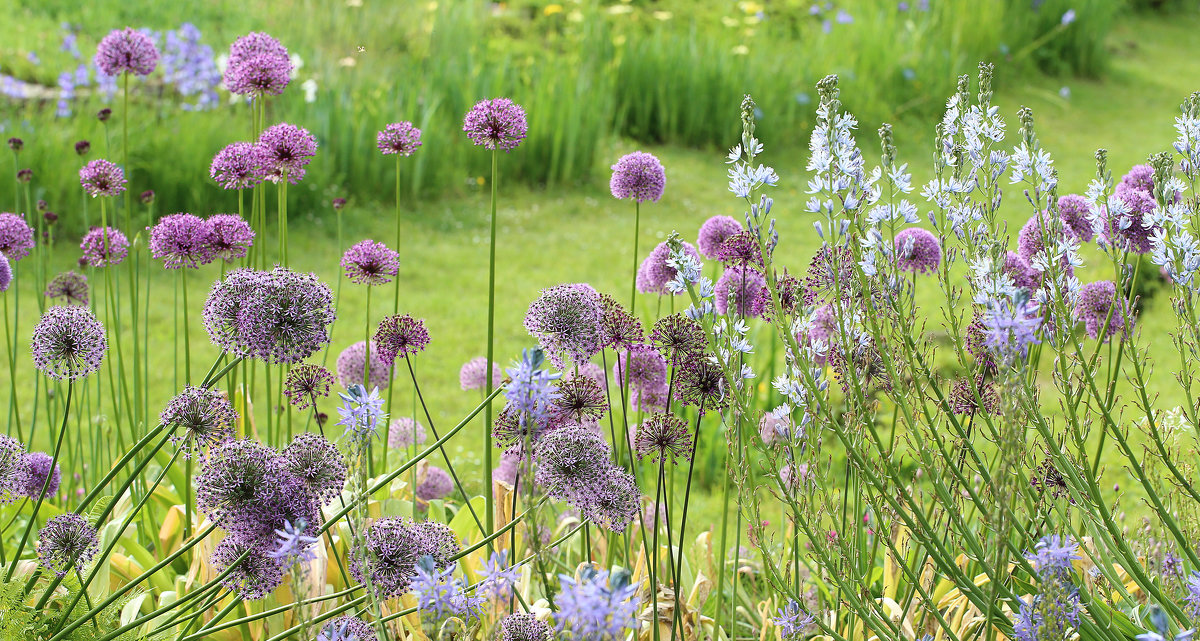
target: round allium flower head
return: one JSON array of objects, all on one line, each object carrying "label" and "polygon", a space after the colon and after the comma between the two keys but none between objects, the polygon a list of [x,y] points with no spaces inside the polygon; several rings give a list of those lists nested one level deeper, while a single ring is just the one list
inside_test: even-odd
[{"label": "round allium flower head", "polygon": [[108,347],[105,329],[89,308],[79,306],[53,306],[48,308],[34,329],[31,341],[31,350],[35,366],[43,373],[54,379],[72,381],[85,377],[98,369]]},{"label": "round allium flower head", "polygon": [[22,138],[16,137],[11,137],[6,141],[11,150],[15,152],[19,152],[23,149],[24,143]]},{"label": "round allium flower head", "polygon": [[21,495],[22,479],[25,470],[24,459],[26,452],[25,446],[17,439],[7,436],[0,435],[0,504],[12,502],[16,497]]},{"label": "round allium flower head", "polygon": [[326,506],[340,495],[344,487],[347,472],[346,461],[336,445],[321,435],[309,433],[301,433],[283,450],[280,460],[283,468],[301,480],[316,499]]},{"label": "round allium flower head", "polygon": [[222,259],[228,262],[245,257],[255,238],[255,234],[248,223],[241,216],[234,214],[219,214],[209,217],[206,221],[209,229],[208,244],[208,249],[214,259]]},{"label": "round allium flower head", "polygon": [[331,200],[331,205],[335,211],[339,211],[344,208],[347,204],[347,199],[339,197]]},{"label": "round allium flower head", "polygon": [[13,276],[11,266],[7,257],[2,253],[0,253],[0,293],[7,291],[12,281]]},{"label": "round allium flower head", "polygon": [[620,467],[610,465],[596,484],[587,489],[587,495],[583,496],[580,507],[583,518],[599,526],[615,532],[621,532],[640,515],[641,493],[633,476]]},{"label": "round allium flower head", "polygon": [[760,272],[751,267],[727,267],[715,285],[714,307],[719,314],[731,313],[742,317],[757,318],[763,314],[765,298],[760,295],[767,283]]},{"label": "round allium flower head", "polygon": [[[1044,235],[1045,231],[1051,229],[1051,222],[1045,211],[1033,216],[1027,221],[1018,234],[1018,254],[1032,266],[1035,262],[1035,257],[1042,252],[1053,253],[1055,249],[1054,242],[1048,250]],[[1069,275],[1073,274],[1073,268],[1063,256],[1060,263],[1065,273]],[[1063,233],[1069,233],[1069,228],[1064,224]],[[1040,276],[1040,271],[1034,268]]]},{"label": "round allium flower head", "polygon": [[700,228],[696,245],[703,256],[710,259],[716,259],[718,251],[727,238],[743,231],[742,225],[735,219],[729,216],[718,215],[710,218],[704,222]]},{"label": "round allium flower head", "polygon": [[212,228],[205,220],[188,213],[177,213],[162,217],[150,231],[149,246],[152,255],[163,260],[165,269],[178,269],[182,267],[195,268],[213,261],[214,251],[211,241]]},{"label": "round allium flower head", "polygon": [[81,264],[96,267],[102,267],[119,265],[128,254],[129,241],[122,232],[112,227],[93,227],[83,238],[80,245],[82,253]]},{"label": "round allium flower head", "polygon": [[1041,277],[1041,272],[1033,268],[1026,259],[1017,253],[1008,250],[1002,271],[1010,276],[1018,288],[1033,290],[1037,288]]},{"label": "round allium flower head", "polygon": [[[671,294],[666,288],[666,283],[675,278],[677,270],[666,263],[670,258],[670,248],[665,241],[655,247],[639,266],[635,282],[637,290],[642,293]],[[692,256],[698,264],[701,260],[699,253],[693,245],[684,240],[683,245],[684,251]]]},{"label": "round allium flower head", "polygon": [[718,411],[729,405],[729,399],[725,392],[725,378],[720,366],[706,358],[697,358],[685,363],[679,368],[677,386],[679,399],[686,404],[700,407],[707,411],[711,410]]},{"label": "round allium flower head", "polygon": [[155,199],[155,192],[152,190],[145,190],[139,195],[139,199],[142,204],[148,205],[153,203]]},{"label": "round allium flower head", "polygon": [[73,271],[57,274],[47,285],[44,293],[45,297],[56,301],[61,298],[66,305],[87,305],[89,298],[89,290],[86,276]]},{"label": "round allium flower head", "polygon": [[1122,176],[1119,186],[1147,193],[1152,195],[1154,186],[1153,179],[1154,170],[1149,164],[1140,164],[1132,167],[1128,173]]},{"label": "round allium flower head", "polygon": [[686,421],[672,414],[655,413],[642,422],[637,431],[634,445],[640,458],[650,456],[655,463],[669,459],[675,465],[680,457],[690,461],[692,454],[692,440]]},{"label": "round allium flower head", "polygon": [[50,518],[39,533],[38,555],[40,566],[62,577],[72,568],[80,570],[94,557],[99,547],[96,529],[83,517],[77,514],[69,513]]},{"label": "round allium flower head", "polygon": [[103,123],[108,121],[111,117],[112,112],[111,108],[106,107],[99,110],[96,116],[98,121]]},{"label": "round allium flower head", "polygon": [[335,318],[332,291],[313,274],[302,274],[279,266],[268,272],[240,269],[233,270],[224,279],[215,283],[205,304],[203,315],[205,325],[213,342],[221,348],[239,356],[259,358],[270,363],[293,363],[305,360],[329,342],[329,326]]},{"label": "round allium flower head", "polygon": [[650,343],[675,364],[691,358],[703,352],[707,345],[707,335],[699,322],[681,314],[674,314],[662,318],[655,322],[649,335]]},{"label": "round allium flower head", "polygon": [[127,182],[121,167],[105,159],[95,159],[87,163],[79,172],[81,185],[88,194],[94,197],[103,196],[117,196],[125,191]]},{"label": "round allium flower head", "polygon": [[897,266],[900,271],[916,273],[934,273],[940,264],[942,256],[941,247],[937,237],[931,232],[921,228],[912,227],[904,229],[895,235],[895,247]]},{"label": "round allium flower head", "polygon": [[214,549],[210,561],[214,573],[219,575],[232,568],[221,582],[224,587],[238,594],[239,598],[250,601],[264,599],[282,584],[285,570],[282,560],[269,556],[270,551],[262,541],[250,540],[237,536],[224,538]]},{"label": "round allium flower head", "polygon": [[370,624],[357,617],[347,615],[333,619],[324,625],[317,636],[315,641],[378,641],[377,635]]},{"label": "round allium flower head", "polygon": [[406,449],[415,445],[423,445],[427,439],[425,428],[413,418],[407,417],[400,417],[390,423],[387,440],[389,447]]},{"label": "round allium flower head", "polygon": [[391,362],[398,358],[406,358],[423,350],[430,342],[429,334],[422,320],[413,318],[410,314],[388,316],[382,321],[373,339],[386,361]]},{"label": "round allium flower head", "polygon": [[[363,385],[367,358],[367,350],[365,341],[360,341],[344,349],[336,360],[336,367],[339,383],[346,387],[357,384]],[[370,373],[365,386],[370,388],[386,389],[389,384],[392,372],[392,364],[386,359],[381,354],[374,341],[370,344],[369,361]]]},{"label": "round allium flower head", "polygon": [[1133,321],[1132,314],[1123,296],[1119,300],[1119,305],[1114,305],[1118,298],[1116,285],[1111,281],[1099,281],[1083,285],[1080,289],[1074,314],[1076,319],[1084,322],[1086,332],[1090,338],[1099,338],[1103,332],[1105,342],[1114,334],[1128,331],[1132,327]]},{"label": "round allium flower head", "polygon": [[1059,198],[1057,204],[1059,211],[1060,217],[1064,225],[1064,231],[1081,242],[1087,242],[1093,239],[1094,233],[1091,221],[1091,208],[1083,196],[1075,194],[1068,194]]},{"label": "round allium flower head", "polygon": [[453,481],[447,472],[435,466],[430,465],[425,467],[423,476],[416,488],[416,496],[419,501],[425,503],[434,500],[438,500],[450,495],[454,488]]},{"label": "round allium flower head", "polygon": [[51,456],[43,452],[32,452],[21,457],[21,468],[18,478],[18,494],[35,500],[40,497],[44,499],[55,495],[60,487],[61,479],[61,473],[60,466],[54,462]]},{"label": "round allium flower head", "polygon": [[838,330],[834,307],[828,303],[816,308],[808,318],[796,336],[797,343],[810,349],[814,364],[821,366],[828,364],[830,352],[835,348]]},{"label": "round allium flower head", "polygon": [[1144,254],[1152,251],[1154,234],[1162,228],[1148,220],[1157,206],[1153,196],[1143,191],[1129,188],[1118,187],[1115,196],[1126,205],[1126,211],[1119,216],[1114,217],[1110,208],[1107,227],[1104,234],[1104,240],[1123,250],[1127,250],[1137,254]]},{"label": "round allium flower head", "polygon": [[31,182],[33,177],[33,173],[32,169],[27,168],[18,170],[16,175],[17,181],[24,184]]},{"label": "round allium flower head", "polygon": [[34,245],[34,234],[33,230],[22,217],[16,214],[4,212],[0,214],[0,252],[10,261],[15,262],[20,260],[29,254]]},{"label": "round allium flower head", "polygon": [[469,110],[464,119],[463,130],[475,145],[484,147],[488,149],[510,151],[518,146],[526,136],[528,127],[524,110],[510,99],[504,98],[480,100]]},{"label": "round allium flower head", "polygon": [[137,75],[146,76],[153,72],[159,59],[159,53],[151,37],[142,32],[127,27],[122,30],[114,30],[104,37],[99,44],[94,59],[94,64],[105,76],[117,76],[126,72]]},{"label": "round allium flower head", "polygon": [[75,143],[74,148],[78,156],[83,156],[87,155],[90,151],[90,142],[87,140],[80,140]]},{"label": "round allium flower head", "polygon": [[[487,361],[486,357],[477,357],[463,364],[460,370],[460,385],[463,390],[482,389],[486,388],[486,377]],[[499,387],[503,379],[502,369],[499,364],[493,361],[492,366],[492,380],[493,388]]]},{"label": "round allium flower head", "polygon": [[749,231],[741,231],[726,238],[716,250],[716,258],[727,265],[734,265],[743,267],[750,266],[762,268],[763,264],[762,252],[754,233]]},{"label": "round allium flower head", "polygon": [[211,447],[233,439],[235,427],[239,417],[228,398],[219,391],[187,385],[182,392],[171,400],[160,414],[160,421],[163,425],[176,428],[175,438],[181,443],[181,450],[189,457],[207,447]]},{"label": "round allium flower head", "polygon": [[250,188],[262,182],[264,161],[260,147],[254,143],[244,142],[234,142],[225,147],[214,156],[210,166],[210,176],[224,189],[245,189]]},{"label": "round allium flower head", "polygon": [[307,166],[316,152],[318,144],[315,138],[307,129],[286,123],[281,123],[272,126],[263,131],[257,142],[261,158],[264,175],[267,179],[277,182],[286,174],[290,184],[297,184],[303,177]]},{"label": "round allium flower head", "polygon": [[613,173],[610,182],[610,190],[615,199],[623,199],[630,198],[638,202],[657,201],[661,198],[665,185],[665,171],[659,160],[654,155],[644,152],[636,151],[620,158],[611,168]]},{"label": "round allium flower head", "polygon": [[533,446],[536,463],[535,482],[545,488],[547,494],[553,498],[575,503],[578,497],[592,492],[611,465],[609,461],[610,449],[603,437],[582,425],[567,425],[543,434]]},{"label": "round allium flower head", "polygon": [[236,515],[247,513],[253,505],[269,477],[278,472],[278,467],[274,464],[278,454],[274,449],[252,440],[238,440],[220,444],[212,449],[195,479],[197,508],[216,524],[227,527]]},{"label": "round allium flower head", "polygon": [[410,156],[421,146],[421,131],[408,120],[389,124],[381,131],[377,132],[377,147],[383,155],[391,155],[398,154],[405,157]]},{"label": "round allium flower head", "polygon": [[782,441],[786,442],[790,437],[793,427],[791,419],[789,415],[779,416],[771,412],[767,412],[763,416],[759,423],[759,435],[764,444],[771,445]]},{"label": "round allium flower head", "polygon": [[977,377],[979,398],[977,400],[973,382],[968,378],[961,378],[955,381],[951,389],[948,399],[949,406],[952,412],[959,415],[974,415],[980,413],[998,415],[1000,410],[1000,401],[998,392],[994,383],[985,380],[981,377]]},{"label": "round allium flower head", "polygon": [[599,295],[594,288],[585,284],[564,284],[545,289],[530,305],[524,318],[524,327],[532,335],[554,363],[563,368],[568,361],[583,362],[602,349],[604,339],[602,327],[603,309]]},{"label": "round allium flower head", "polygon": [[228,60],[224,75],[224,85],[234,94],[255,96],[270,95],[279,95],[289,83],[292,67],[287,49],[276,39],[265,33],[251,32],[232,43]]},{"label": "round allium flower head", "polygon": [[560,379],[556,387],[556,392],[551,402],[551,411],[557,421],[568,421],[579,423],[598,420],[608,411],[608,404],[603,386],[590,377],[581,375]]},{"label": "round allium flower head", "polygon": [[314,406],[318,397],[328,397],[333,378],[332,374],[323,366],[311,364],[304,364],[292,368],[287,375],[283,390],[289,401],[297,410],[303,410]]},{"label": "round allium flower head", "polygon": [[370,239],[361,241],[347,249],[340,261],[347,277],[351,282],[371,286],[389,283],[399,273],[399,254],[382,243]]},{"label": "round allium flower head", "polygon": [[666,385],[667,363],[663,356],[650,345],[635,345],[625,352],[618,352],[612,371],[612,376],[617,385],[622,386],[626,385],[626,377],[631,388],[643,390],[657,389]]},{"label": "round allium flower head", "polygon": [[457,553],[459,547],[456,537],[448,527],[442,524],[429,521],[418,523],[404,517],[384,517],[373,522],[365,529],[363,549],[350,552],[350,573],[357,580],[365,583],[368,575],[377,597],[388,598],[407,592],[416,572],[416,563],[424,556],[432,557],[435,567],[443,569],[451,565],[450,557]]},{"label": "round allium flower head", "polygon": [[591,362],[579,363],[577,370],[571,369],[564,373],[563,378],[566,380],[582,377],[590,379],[595,382],[602,392],[607,390],[607,379],[605,370],[602,366]]},{"label": "round allium flower head", "polygon": [[518,613],[509,615],[500,621],[497,641],[552,641],[553,637],[552,628],[546,623],[537,619],[535,615],[526,613]]},{"label": "round allium flower head", "polygon": [[603,347],[611,347],[618,350],[626,349],[632,345],[644,342],[645,332],[640,320],[621,305],[613,296],[599,293],[602,310],[601,324],[604,338]]}]

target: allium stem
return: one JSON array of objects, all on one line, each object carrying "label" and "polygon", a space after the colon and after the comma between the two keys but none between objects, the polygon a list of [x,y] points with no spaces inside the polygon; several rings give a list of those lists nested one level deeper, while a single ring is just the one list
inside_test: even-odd
[{"label": "allium stem", "polygon": [[494,512],[495,508],[491,477],[493,465],[492,422],[492,411],[491,402],[493,387],[492,371],[494,359],[495,278],[496,248],[498,157],[498,150],[492,149],[492,165],[490,219],[489,272],[487,337],[485,376],[485,393],[488,398],[485,413],[485,420],[482,426],[484,450],[484,457],[482,469],[483,488],[485,499],[485,535],[490,535],[494,528]]},{"label": "allium stem", "polygon": [[[37,522],[37,517],[53,475],[47,474],[35,503],[27,525],[7,570],[5,577],[6,582],[11,581],[12,577],[29,537]],[[74,385],[74,381],[68,378],[66,397],[62,421],[48,469],[53,470],[57,464],[66,432],[67,422]]]},{"label": "allium stem", "polygon": [[[674,570],[674,580],[676,588],[676,600],[675,609],[676,625],[682,626],[678,589],[681,582],[682,565],[685,537],[685,532],[695,460],[700,432],[700,421],[704,413],[704,400],[702,397],[697,415],[689,461],[688,472],[681,515],[681,524],[679,534],[679,549]],[[673,624],[672,633],[672,639],[675,635],[675,627]]]},{"label": "allium stem", "polygon": [[[4,300],[4,306],[5,344],[8,355],[10,379],[10,397],[7,429],[6,434],[11,435],[14,419],[17,427],[18,440],[24,441],[22,424],[19,414],[19,406],[16,387],[16,346],[13,325],[17,320],[11,315],[8,292],[0,293]],[[16,275],[16,264],[13,263],[12,268],[14,275],[13,292],[12,296],[16,297],[17,292],[20,282]]]},{"label": "allium stem", "polygon": [[631,284],[630,313],[635,315],[636,293],[636,284],[638,265],[638,248],[640,225],[640,201],[635,198],[635,224],[633,250],[633,266],[631,278]]}]

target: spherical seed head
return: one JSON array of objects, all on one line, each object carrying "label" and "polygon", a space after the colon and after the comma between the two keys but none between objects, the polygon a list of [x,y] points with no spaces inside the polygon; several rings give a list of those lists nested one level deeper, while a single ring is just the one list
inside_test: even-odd
[{"label": "spherical seed head", "polygon": [[692,460],[692,440],[686,421],[672,414],[655,413],[642,422],[638,428],[634,445],[640,457],[650,456],[655,463],[669,459],[672,464],[677,464],[680,457],[686,460]]},{"label": "spherical seed head", "polygon": [[7,144],[12,151],[16,152],[20,152],[23,148],[24,144],[23,139],[16,137],[12,137],[7,140]]},{"label": "spherical seed head", "polygon": [[[666,262],[670,259],[670,248],[665,241],[655,247],[641,264],[636,277],[635,284],[638,291],[642,293],[664,294],[662,295],[672,294],[666,287],[666,283],[675,278],[677,270]],[[682,249],[699,263],[700,259],[699,253],[693,245],[684,240]]]},{"label": "spherical seed head", "polygon": [[1153,177],[1154,170],[1152,166],[1148,164],[1140,164],[1132,167],[1129,172],[1122,177],[1119,185],[1126,188],[1144,192],[1152,195],[1154,186]]},{"label": "spherical seed head", "polygon": [[32,169],[25,168],[17,171],[16,177],[18,182],[23,184],[30,183],[33,177],[33,173]]},{"label": "spherical seed head", "polygon": [[[999,415],[1000,405],[999,395],[994,383],[985,380],[981,377],[977,377],[975,384],[968,378],[961,378],[955,381],[949,394],[948,401],[952,412],[959,415],[974,415],[980,413]],[[979,398],[977,402],[975,394],[975,385],[978,385]]]},{"label": "spherical seed head", "polygon": [[625,352],[618,352],[612,371],[612,376],[617,385],[622,386],[626,385],[626,377],[630,387],[634,389],[645,390],[657,389],[666,385],[667,363],[663,356],[650,345],[640,344],[633,346]]},{"label": "spherical seed head", "polygon": [[415,575],[415,564],[424,556],[432,556],[436,568],[443,569],[451,565],[450,558],[459,551],[455,535],[444,525],[432,522],[415,523],[411,520],[403,517],[385,517],[375,521],[366,528],[363,549],[350,552],[350,573],[357,580],[365,583],[368,576],[378,598],[388,598],[402,594],[407,591]]},{"label": "spherical seed head", "polygon": [[423,350],[430,342],[429,334],[422,320],[413,318],[410,314],[389,316],[382,321],[374,337],[374,342],[386,360],[390,362],[398,358],[406,358]]},{"label": "spherical seed head", "polygon": [[[360,341],[344,349],[336,360],[336,367],[339,383],[345,387],[364,384],[364,370],[367,366],[367,353],[365,341]],[[366,385],[369,388],[386,389],[389,384],[392,372],[392,363],[383,357],[373,340],[370,346],[369,360],[370,372]]]},{"label": "spherical seed head", "polygon": [[1144,191],[1118,186],[1115,197],[1121,200],[1126,206],[1127,211],[1118,217],[1109,212],[1107,227],[1104,233],[1104,239],[1120,249],[1126,249],[1137,254],[1144,254],[1152,251],[1154,234],[1162,228],[1147,219],[1155,212],[1156,204],[1154,197]]},{"label": "spherical seed head", "polygon": [[226,396],[219,391],[187,385],[182,392],[171,400],[160,414],[160,423],[177,429],[174,437],[187,458],[206,449],[232,440],[239,416]]},{"label": "spherical seed head", "polygon": [[416,487],[416,495],[418,500],[426,503],[433,500],[438,500],[450,495],[455,487],[448,473],[440,468],[430,465],[425,468],[424,476]]},{"label": "spherical seed head", "polygon": [[12,281],[13,276],[11,266],[7,257],[2,253],[0,253],[0,293],[7,291]]},{"label": "spherical seed head", "polygon": [[80,245],[82,253],[82,264],[89,265],[93,267],[102,267],[119,265],[128,254],[129,241],[123,233],[112,227],[93,227],[83,238]]},{"label": "spherical seed head", "polygon": [[605,390],[594,380],[584,376],[560,379],[557,385],[557,393],[552,402],[552,411],[557,421],[572,421],[578,423],[601,418],[608,409],[608,403],[605,397]]},{"label": "spherical seed head", "polygon": [[335,444],[321,435],[309,433],[300,433],[283,451],[280,459],[283,468],[301,480],[315,498],[324,505],[328,505],[341,494],[344,487],[347,471],[346,460]]},{"label": "spherical seed head", "polygon": [[726,239],[743,231],[742,225],[735,219],[729,216],[719,215],[708,219],[700,227],[696,245],[701,255],[709,259],[717,259],[717,253]]},{"label": "spherical seed head", "polygon": [[931,232],[923,228],[909,227],[896,234],[895,243],[897,266],[900,271],[915,273],[935,273],[941,261],[942,253],[939,239]]},{"label": "spherical seed head", "polygon": [[79,156],[83,156],[87,155],[90,151],[90,142],[86,140],[80,140],[75,143],[74,148],[76,152]]},{"label": "spherical seed head", "polygon": [[34,234],[33,230],[22,217],[16,214],[4,212],[0,214],[0,252],[10,261],[15,262],[20,260],[29,254],[34,245]]},{"label": "spherical seed head", "polygon": [[224,74],[224,83],[231,93],[250,96],[279,95],[286,88],[293,70],[288,51],[279,41],[267,34],[259,32],[252,32],[239,38],[231,45],[229,57]]},{"label": "spherical seed head", "polygon": [[416,445],[422,445],[427,441],[426,429],[414,419],[409,417],[400,417],[391,422],[388,433],[388,447],[406,449]]},{"label": "spherical seed head", "polygon": [[347,615],[336,618],[324,624],[315,641],[379,641],[371,625],[357,617]]},{"label": "spherical seed head", "polygon": [[616,532],[622,532],[638,517],[640,510],[641,494],[633,476],[620,467],[610,465],[601,476],[598,482],[588,489],[586,494],[581,493],[581,513],[584,519],[606,529]]},{"label": "spherical seed head", "polygon": [[111,117],[112,112],[111,108],[106,107],[101,109],[97,112],[97,119],[101,122],[107,122]]},{"label": "spherical seed head", "polygon": [[1076,319],[1084,322],[1086,332],[1090,338],[1099,338],[1103,332],[1105,342],[1113,335],[1127,331],[1132,327],[1133,319],[1129,306],[1122,296],[1116,305],[1113,304],[1117,299],[1117,290],[1113,281],[1099,281],[1083,285],[1080,289],[1074,314]]},{"label": "spherical seed head", "polygon": [[469,110],[464,119],[463,130],[475,145],[491,150],[502,150],[507,152],[517,147],[526,136],[528,127],[524,110],[510,99],[504,98],[480,100]]},{"label": "spherical seed head", "polygon": [[[477,357],[463,364],[460,370],[460,385],[463,390],[482,389],[486,388],[486,377],[487,361],[486,357]],[[503,379],[502,369],[498,363],[493,361],[492,366],[492,376],[493,388],[499,387]]]},{"label": "spherical seed head", "polygon": [[257,142],[262,160],[262,168],[265,178],[274,182],[281,180],[285,172],[290,184],[297,184],[303,177],[307,166],[316,152],[318,146],[315,138],[307,129],[286,123],[281,123],[272,126],[263,131]]},{"label": "spherical seed head", "polygon": [[613,173],[610,182],[610,190],[615,199],[623,199],[630,198],[640,203],[650,201],[657,202],[662,196],[665,185],[665,171],[660,161],[653,154],[637,151],[620,158],[611,168]]},{"label": "spherical seed head", "polygon": [[311,364],[302,364],[291,369],[288,373],[284,386],[284,393],[288,398],[290,403],[298,410],[303,410],[314,406],[316,398],[329,396],[330,387],[333,382],[333,375],[323,366]]},{"label": "spherical seed head", "polygon": [[82,570],[98,551],[97,531],[85,518],[77,514],[69,513],[50,518],[39,533],[38,558],[41,566],[61,577],[66,575],[70,568]]},{"label": "spherical seed head", "polygon": [[54,462],[51,456],[43,452],[35,452],[26,454],[21,457],[21,469],[18,479],[18,494],[35,500],[40,497],[45,498],[54,496],[60,487],[61,479],[61,473],[60,466]]},{"label": "spherical seed head", "polygon": [[273,463],[278,455],[272,448],[251,440],[238,440],[220,444],[213,447],[195,479],[197,509],[218,525],[227,526],[235,515],[247,512],[256,499],[261,488],[265,486],[267,478],[278,469]]},{"label": "spherical seed head", "polygon": [[255,239],[255,234],[248,223],[241,216],[234,214],[218,214],[209,217],[206,221],[209,230],[208,243],[208,248],[214,259],[221,259],[229,262],[246,256]]},{"label": "spherical seed head", "polygon": [[1059,198],[1057,203],[1061,219],[1064,224],[1065,231],[1071,236],[1082,242],[1087,242],[1093,239],[1094,233],[1090,218],[1091,214],[1091,207],[1083,196],[1075,194],[1068,194]]},{"label": "spherical seed head", "polygon": [[124,30],[114,30],[104,37],[99,44],[94,59],[95,66],[107,76],[116,76],[127,72],[135,75],[146,76],[153,72],[159,59],[159,52],[150,36],[127,26]]},{"label": "spherical seed head", "polygon": [[546,623],[537,619],[535,615],[526,613],[509,614],[500,621],[497,641],[552,641],[553,635],[551,627]]},{"label": "spherical seed head", "polygon": [[703,352],[707,345],[707,335],[699,322],[681,314],[674,314],[662,318],[655,322],[650,333],[650,343],[672,362],[677,363],[687,360]]},{"label": "spherical seed head", "polygon": [[524,320],[524,327],[531,334],[554,363],[560,367],[565,367],[568,362],[583,362],[602,349],[604,339],[602,325],[603,309],[600,297],[594,288],[585,284],[564,284],[545,289],[530,305]]},{"label": "spherical seed head", "polygon": [[766,286],[766,280],[759,271],[751,267],[732,266],[725,269],[715,286],[714,307],[719,314],[733,314],[741,317],[756,318],[762,315],[765,308],[765,300],[761,293]]},{"label": "spherical seed head", "polygon": [[545,488],[547,494],[553,498],[573,502],[581,495],[592,491],[610,466],[609,459],[610,452],[609,447],[602,437],[586,427],[579,425],[567,425],[543,434],[533,446],[536,463],[534,482]]},{"label": "spherical seed head", "polygon": [[228,536],[214,547],[210,562],[213,572],[219,575],[233,567],[221,582],[224,587],[236,593],[241,599],[251,601],[260,600],[270,595],[283,581],[285,569],[282,561],[269,556],[270,551],[264,541],[237,536]]},{"label": "spherical seed head", "polygon": [[72,381],[88,376],[99,368],[108,347],[105,329],[89,308],[79,306],[53,306],[48,308],[34,329],[31,341],[31,350],[35,368],[54,379]]},{"label": "spherical seed head", "polygon": [[87,163],[79,172],[81,185],[87,193],[93,197],[104,196],[117,196],[125,191],[127,182],[121,167],[105,159],[95,159]]},{"label": "spherical seed head", "polygon": [[246,142],[234,142],[224,148],[214,156],[210,166],[210,174],[214,181],[224,189],[247,189],[262,182],[264,171],[263,167],[265,159],[262,154],[262,150],[257,144]]},{"label": "spherical seed head", "polygon": [[1039,284],[1041,273],[1032,267],[1027,260],[1017,253],[1009,251],[1006,255],[1003,272],[1009,274],[1018,288],[1026,289],[1031,291],[1037,288]]},{"label": "spherical seed head", "polygon": [[150,231],[149,246],[152,256],[164,260],[164,267],[168,269],[193,268],[212,262],[215,256],[212,244],[212,228],[205,220],[188,213],[177,213],[163,217]]},{"label": "spherical seed head", "polygon": [[22,479],[25,469],[24,458],[26,451],[25,446],[15,438],[0,435],[0,504],[10,503],[18,496],[23,496],[22,487]]},{"label": "spherical seed head", "polygon": [[351,282],[371,286],[389,283],[399,273],[399,254],[382,243],[370,239],[361,241],[347,249],[340,261],[347,277]]},{"label": "spherical seed head", "polygon": [[603,346],[621,350],[644,341],[645,333],[640,320],[624,308],[614,297],[603,293],[599,294],[602,311],[601,324],[603,332]]},{"label": "spherical seed head", "polygon": [[399,155],[407,157],[412,155],[421,145],[421,131],[408,120],[389,124],[381,131],[377,132],[377,147],[383,155]]},{"label": "spherical seed head", "polygon": [[267,273],[246,269],[233,270],[224,279],[215,283],[205,304],[203,315],[205,325],[213,342],[221,348],[239,356],[258,358],[272,364],[302,362],[329,342],[329,327],[335,318],[332,291],[313,274],[298,273],[282,267],[277,267]]},{"label": "spherical seed head", "polygon": [[725,392],[725,378],[720,366],[706,358],[695,358],[681,365],[677,374],[678,378],[677,384],[679,399],[686,404],[700,407],[705,411],[718,411],[728,406],[729,399]]}]

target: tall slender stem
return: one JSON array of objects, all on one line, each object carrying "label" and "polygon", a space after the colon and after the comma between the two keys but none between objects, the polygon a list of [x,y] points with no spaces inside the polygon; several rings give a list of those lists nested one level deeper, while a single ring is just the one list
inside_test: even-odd
[{"label": "tall slender stem", "polygon": [[488,297],[488,312],[485,381],[485,393],[489,400],[485,412],[485,421],[483,425],[484,461],[482,472],[483,490],[485,497],[485,535],[490,535],[494,528],[494,494],[491,490],[491,477],[493,465],[493,449],[491,428],[492,422],[492,408],[490,400],[493,387],[493,378],[491,374],[494,360],[495,275],[496,250],[498,157],[498,150],[492,150],[491,203],[490,210],[489,280]]},{"label": "tall slender stem", "polygon": [[631,286],[630,309],[631,314],[635,314],[636,294],[636,281],[638,266],[638,249],[640,225],[640,201],[635,199],[635,224],[633,250],[633,268],[631,274]]}]

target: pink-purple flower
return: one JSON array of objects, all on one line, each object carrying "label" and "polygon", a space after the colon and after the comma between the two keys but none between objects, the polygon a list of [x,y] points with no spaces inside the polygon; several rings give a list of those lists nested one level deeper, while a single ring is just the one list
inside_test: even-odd
[{"label": "pink-purple flower", "polygon": [[340,261],[347,277],[351,282],[371,286],[389,283],[399,273],[399,254],[382,243],[368,239],[359,242],[347,249]]},{"label": "pink-purple flower", "polygon": [[463,130],[475,145],[484,147],[490,150],[510,151],[518,146],[526,136],[528,127],[524,110],[510,99],[504,98],[480,100],[469,110],[464,119]]},{"label": "pink-purple flower", "polygon": [[214,254],[211,238],[211,227],[205,220],[188,213],[176,213],[162,218],[150,231],[149,247],[152,255],[164,261],[164,267],[168,269],[194,268],[213,261]]},{"label": "pink-purple flower", "polygon": [[93,197],[102,196],[116,196],[125,191],[127,182],[122,169],[116,164],[104,159],[95,159],[87,163],[79,172],[81,184],[87,193]]},{"label": "pink-purple flower", "polygon": [[415,127],[411,122],[403,121],[389,124],[382,130],[377,133],[377,146],[380,152],[385,155],[392,155],[411,156],[421,145],[421,130]]},{"label": "pink-purple flower", "polygon": [[263,176],[263,162],[262,151],[256,144],[247,142],[234,142],[224,148],[215,155],[210,166],[210,176],[224,189],[245,189],[250,188],[262,182]]},{"label": "pink-purple flower", "polygon": [[623,199],[630,198],[640,203],[650,201],[657,202],[662,196],[665,186],[665,171],[660,161],[654,155],[644,152],[636,151],[620,158],[612,167],[612,176],[610,182],[610,190],[615,199]]},{"label": "pink-purple flower", "polygon": [[895,235],[895,247],[897,266],[901,271],[915,273],[935,273],[940,264],[942,255],[940,243],[935,235],[931,232],[921,228],[912,227],[904,229]]},{"label": "pink-purple flower", "polygon": [[99,44],[94,59],[95,66],[105,75],[112,77],[128,72],[136,75],[145,76],[153,72],[159,59],[159,53],[152,39],[145,33],[127,27],[122,30],[114,30],[104,37]]},{"label": "pink-purple flower", "polygon": [[287,123],[279,123],[268,128],[262,132],[257,143],[261,159],[264,177],[276,183],[285,178],[292,184],[297,184],[305,175],[307,166],[316,152],[318,145],[314,136],[307,129]]},{"label": "pink-purple flower", "polygon": [[34,233],[32,228],[20,215],[5,212],[0,214],[0,251],[10,262],[16,262],[29,255],[30,251],[34,246]]},{"label": "pink-purple flower", "polygon": [[265,33],[252,32],[237,39],[230,47],[230,53],[224,76],[225,86],[234,94],[254,96],[279,95],[288,85],[292,71],[292,66],[287,49],[276,39]]},{"label": "pink-purple flower", "polygon": [[93,227],[83,238],[80,245],[82,253],[81,263],[95,267],[103,267],[111,265],[119,265],[127,255],[129,243],[127,237],[114,227]]}]

